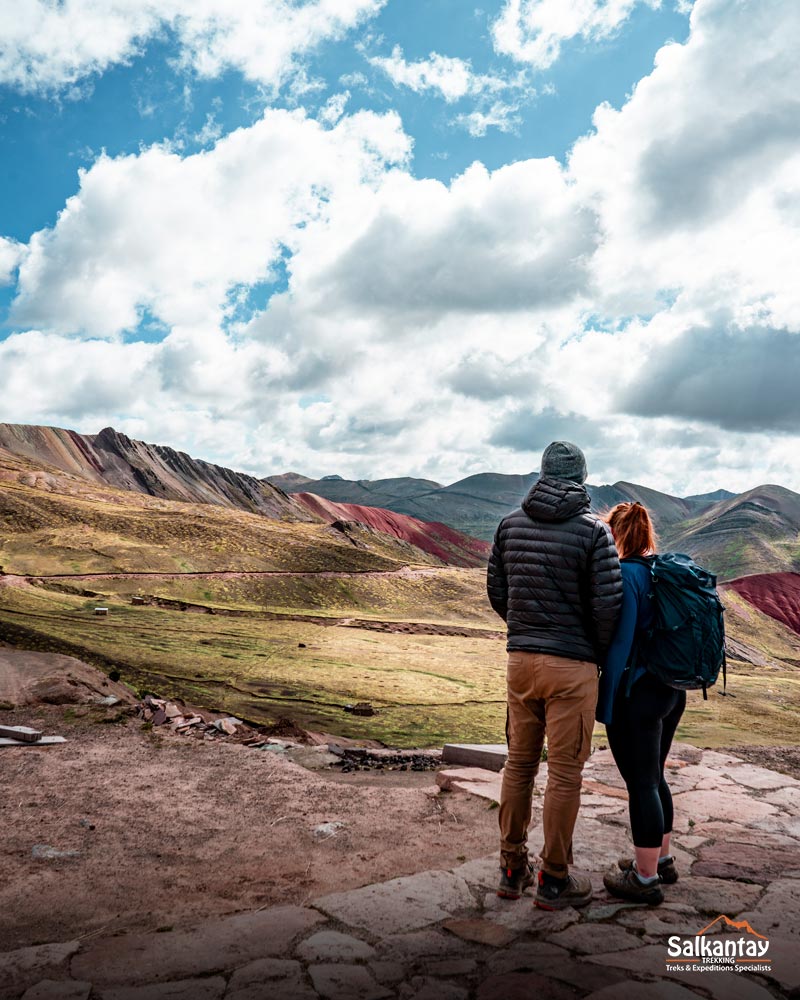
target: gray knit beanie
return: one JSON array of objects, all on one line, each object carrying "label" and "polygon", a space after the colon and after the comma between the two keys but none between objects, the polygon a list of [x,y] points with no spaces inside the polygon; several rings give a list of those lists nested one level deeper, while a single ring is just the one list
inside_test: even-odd
[{"label": "gray knit beanie", "polygon": [[581,449],[572,443],[563,441],[556,441],[547,446],[542,456],[540,474],[547,477],[574,481],[579,484],[585,483],[587,476],[587,470],[585,457]]}]

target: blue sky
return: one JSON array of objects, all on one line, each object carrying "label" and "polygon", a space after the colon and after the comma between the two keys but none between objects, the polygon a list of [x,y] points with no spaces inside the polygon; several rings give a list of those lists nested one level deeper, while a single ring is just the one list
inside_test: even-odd
[{"label": "blue sky", "polygon": [[[369,0],[237,3],[211,0],[215,20],[207,22],[188,0],[170,0],[157,11],[128,0],[52,6],[31,0],[21,9],[0,0],[0,29],[8,37],[0,61],[0,205],[0,420],[64,424],[90,433],[107,424],[260,474],[294,468],[312,475],[424,474],[440,480],[481,470],[528,471],[548,436],[582,436],[600,477],[646,480],[670,489],[742,488],[766,477],[800,485],[800,471],[786,455],[797,408],[782,388],[769,408],[758,401],[795,357],[795,298],[783,263],[793,240],[791,166],[798,147],[791,50],[799,15],[789,2],[746,0],[734,8],[720,0],[589,0],[578,9],[548,0]],[[706,341],[731,371],[745,357],[748,373],[732,401],[728,378],[710,363]],[[733,230],[752,250],[733,251]],[[756,94],[746,81],[757,70],[762,86]]]}]

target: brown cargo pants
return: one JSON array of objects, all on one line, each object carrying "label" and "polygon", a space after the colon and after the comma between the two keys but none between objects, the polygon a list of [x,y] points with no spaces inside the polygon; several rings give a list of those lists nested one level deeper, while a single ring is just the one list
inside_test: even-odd
[{"label": "brown cargo pants", "polygon": [[541,854],[543,870],[557,877],[565,877],[572,862],[572,836],[579,806],[582,769],[590,754],[598,690],[598,669],[595,663],[545,654],[514,651],[509,653],[507,669],[507,728],[508,757],[503,776],[499,817],[502,865],[513,868],[527,861],[527,837],[531,814],[532,794],[546,733],[548,776],[544,798],[543,821],[544,845]]}]

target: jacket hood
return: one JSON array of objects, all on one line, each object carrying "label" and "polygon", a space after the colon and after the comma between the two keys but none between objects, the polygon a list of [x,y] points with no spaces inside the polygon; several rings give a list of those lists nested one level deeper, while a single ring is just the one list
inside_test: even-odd
[{"label": "jacket hood", "polygon": [[538,481],[532,486],[521,505],[523,511],[533,520],[555,522],[566,520],[589,510],[591,505],[591,500],[585,487],[569,480],[541,476]]}]

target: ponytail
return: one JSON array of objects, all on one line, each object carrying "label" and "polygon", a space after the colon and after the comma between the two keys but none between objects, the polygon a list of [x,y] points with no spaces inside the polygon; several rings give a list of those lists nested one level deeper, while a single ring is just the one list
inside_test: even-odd
[{"label": "ponytail", "polygon": [[621,558],[633,556],[643,556],[655,552],[657,541],[651,518],[646,508],[640,502],[619,503],[607,513],[604,519],[611,529]]}]

